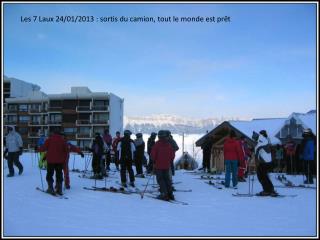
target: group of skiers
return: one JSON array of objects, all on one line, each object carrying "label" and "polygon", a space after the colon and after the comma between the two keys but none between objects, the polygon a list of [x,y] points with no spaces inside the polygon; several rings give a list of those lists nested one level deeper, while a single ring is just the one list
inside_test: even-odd
[{"label": "group of skiers", "polygon": [[[232,183],[234,188],[237,188],[238,180],[245,181],[245,176],[248,171],[248,165],[252,152],[254,152],[256,163],[256,167],[257,177],[264,190],[256,195],[264,196],[277,196],[278,194],[274,189],[272,182],[269,177],[268,173],[273,171],[274,167],[277,162],[277,151],[274,158],[272,155],[272,149],[271,142],[266,131],[262,129],[259,133],[253,132],[252,138],[256,143],[254,150],[251,152],[243,137],[240,141],[236,138],[235,130],[231,130],[228,137],[225,139],[223,148],[224,152],[224,160],[226,172],[225,175],[225,187],[230,188],[230,176],[232,172]],[[304,173],[306,177],[305,184],[313,184],[313,176],[311,170],[311,166],[314,161],[314,151],[315,147],[314,136],[310,129],[305,129],[303,133],[303,139],[301,145],[301,157],[304,163]]]},{"label": "group of skiers", "polygon": [[[174,199],[173,193],[172,178],[174,171],[173,161],[175,157],[175,153],[179,148],[172,136],[170,131],[164,130],[160,130],[157,134],[153,132],[150,136],[147,143],[147,152],[149,156],[149,161],[147,165],[144,153],[145,151],[145,144],[142,133],[137,133],[135,141],[130,138],[132,134],[129,130],[125,130],[122,138],[119,131],[113,140],[107,129],[102,136],[97,132],[90,148],[85,149],[92,152],[92,169],[94,174],[94,178],[102,178],[107,175],[107,171],[110,170],[111,156],[113,152],[115,166],[120,172],[121,184],[127,188],[127,171],[129,175],[129,184],[134,187],[135,177],[145,177],[143,170],[143,166],[145,166],[148,174],[154,173],[160,188],[160,193],[159,198],[165,200]],[[273,185],[267,173],[272,171],[279,157],[278,148],[277,146],[274,159],[271,154],[271,143],[266,131],[262,130],[258,133],[254,132],[252,138],[256,143],[255,149],[250,149],[246,141],[243,137],[240,140],[236,139],[236,135],[235,131],[231,130],[228,137],[224,140],[225,183],[226,188],[230,187],[230,180],[232,174],[232,184],[235,189],[239,181],[244,181],[248,171],[249,159],[255,153],[257,177],[263,188],[259,195],[264,196],[277,196]],[[46,178],[48,185],[47,193],[56,193],[62,195],[62,184],[64,179],[66,189],[70,189],[70,181],[68,165],[69,157],[69,152],[77,152],[83,159],[84,155],[80,148],[70,143],[65,135],[58,128],[47,138],[42,134],[34,151],[40,152],[39,167],[47,170]],[[21,136],[15,130],[14,126],[7,126],[8,133],[5,140],[6,149],[4,155],[8,162],[9,173],[7,177],[14,177],[14,170],[13,165],[17,166],[19,170],[19,174],[22,174],[23,168],[19,158],[23,150],[23,144]],[[313,182],[311,167],[315,159],[314,154],[315,148],[314,135],[310,129],[305,129],[303,133],[303,140],[301,143],[301,157],[304,161],[304,173],[306,177],[305,183],[312,184]],[[55,172],[56,182],[55,187],[53,187],[53,176]],[[136,168],[136,174],[135,176],[132,167],[133,162]],[[285,149],[290,152],[290,141]],[[209,147],[203,149],[209,152]],[[154,141],[158,135],[158,142]],[[203,155],[204,159],[208,156]]]}]

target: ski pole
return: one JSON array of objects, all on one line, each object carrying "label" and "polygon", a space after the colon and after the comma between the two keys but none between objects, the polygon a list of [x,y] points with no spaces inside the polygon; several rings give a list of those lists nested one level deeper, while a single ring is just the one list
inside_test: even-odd
[{"label": "ski pole", "polygon": [[145,193],[148,186],[149,180],[151,179],[152,175],[150,175],[148,179],[147,183],[144,190],[141,194],[141,199],[143,199],[144,193]]},{"label": "ski pole", "polygon": [[73,161],[73,169],[72,169],[74,172],[75,168],[74,169],[75,161],[75,156],[74,154]]},{"label": "ski pole", "polygon": [[[43,192],[44,190],[42,177],[41,168],[39,167],[40,176],[42,188]],[[39,161],[40,161],[38,154],[36,154],[38,162]]]}]

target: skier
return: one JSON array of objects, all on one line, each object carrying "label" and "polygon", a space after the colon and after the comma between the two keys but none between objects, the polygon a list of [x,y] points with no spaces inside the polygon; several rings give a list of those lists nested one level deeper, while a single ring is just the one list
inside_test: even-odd
[{"label": "skier", "polygon": [[116,167],[116,168],[119,172],[119,153],[117,149],[118,142],[121,140],[120,133],[118,130],[116,133],[116,137],[114,138],[112,143],[112,147],[114,154],[114,159]]},{"label": "skier", "polygon": [[168,140],[168,136],[167,131],[161,130],[158,132],[158,136],[159,140],[155,144],[151,152],[151,156],[154,162],[154,171],[156,174],[157,181],[160,187],[160,194],[157,198],[168,201],[169,200],[174,200],[174,197],[172,187],[172,183],[170,177],[170,172],[171,164],[175,157],[175,153],[173,148]]},{"label": "skier", "polygon": [[[168,141],[171,145],[175,153],[176,152],[179,150],[179,148],[176,142],[173,138],[173,136],[172,136],[170,131],[168,129],[167,133]],[[172,160],[171,167],[171,179],[175,174],[174,164]]]},{"label": "skier", "polygon": [[[112,137],[109,133],[109,130],[107,129],[105,129],[103,137],[104,144],[105,148],[105,153],[106,151],[105,157],[106,167],[107,171],[111,171],[110,170],[111,154],[110,154],[112,142]],[[103,167],[102,171],[103,171],[105,167],[104,168],[104,164],[103,163]]]},{"label": "skier", "polygon": [[103,177],[101,171],[101,162],[103,161],[102,157],[104,152],[104,143],[102,138],[100,135],[100,133],[95,133],[95,138],[93,141],[91,148],[87,148],[87,150],[91,151],[93,153],[92,160],[92,164],[93,174],[94,174],[92,178],[97,179],[103,179]]},{"label": "skier", "polygon": [[147,150],[149,157],[149,161],[147,169],[147,173],[150,174],[153,170],[153,160],[151,156],[152,147],[153,147],[155,143],[155,139],[157,135],[155,132],[152,132],[149,138],[148,137],[147,146]]},{"label": "skier", "polygon": [[230,177],[232,171],[232,178],[233,188],[237,188],[238,179],[237,175],[238,171],[238,161],[243,162],[244,160],[244,155],[239,141],[235,139],[236,135],[235,131],[234,130],[230,130],[229,137],[226,138],[224,142],[224,148],[223,146],[224,154],[224,158],[226,170],[225,177],[225,187],[229,189],[230,183]]},{"label": "skier", "polygon": [[241,136],[240,140],[240,144],[243,154],[243,161],[240,161],[239,159],[238,170],[238,181],[241,182],[246,182],[245,177],[245,173],[247,172],[248,164],[251,153],[248,147],[246,140],[244,136]]},{"label": "skier", "polygon": [[283,156],[283,147],[279,144],[276,145],[275,154],[275,160],[278,167],[278,173],[282,173],[284,167]]},{"label": "skier", "polygon": [[295,159],[296,145],[291,136],[292,135],[288,135],[287,140],[287,142],[284,147],[285,148],[286,164],[287,170],[287,174],[293,174],[294,170],[295,172],[294,165],[295,165],[294,161]]},{"label": "skier", "polygon": [[[63,165],[63,171],[65,183],[65,187],[66,189],[70,189],[70,185],[69,168],[69,162],[70,152],[74,152],[79,154],[83,159],[84,155],[80,148],[72,144],[67,140],[67,137],[63,132],[62,135],[67,143],[68,148],[68,152],[66,156],[66,159]],[[54,188],[57,189],[57,186]]]},{"label": "skier", "polygon": [[275,197],[279,195],[276,191],[275,193],[274,187],[268,175],[268,172],[272,170],[273,166],[271,152],[271,144],[266,131],[262,129],[259,133],[259,136],[257,136],[257,144],[255,147],[255,156],[257,167],[257,176],[259,181],[262,186],[263,190],[259,193],[256,194],[259,196],[271,196]]},{"label": "skier", "polygon": [[6,140],[6,148],[4,154],[4,156],[6,156],[8,163],[9,175],[8,173],[7,177],[13,177],[14,175],[14,169],[13,165],[17,166],[19,170],[19,175],[21,175],[23,171],[23,166],[19,160],[19,156],[22,155],[23,149],[23,142],[21,137],[19,133],[15,131],[15,127],[13,126],[8,126],[7,129],[8,135],[7,133]]},{"label": "skier", "polygon": [[202,167],[204,172],[206,172],[206,169],[209,174],[211,172],[210,161],[211,151],[212,145],[212,141],[208,139],[207,139],[202,147],[203,153],[203,158]]},{"label": "skier", "polygon": [[56,176],[56,184],[57,188],[56,193],[62,196],[62,188],[63,176],[62,172],[63,166],[66,160],[66,157],[68,153],[68,148],[67,143],[60,133],[60,129],[56,128],[53,133],[38,150],[37,145],[35,150],[42,151],[47,151],[46,159],[47,157],[47,173],[46,178],[48,185],[47,193],[55,194],[53,187],[53,181],[54,183],[53,177],[55,171]]},{"label": "skier", "polygon": [[134,158],[135,146],[133,141],[130,137],[132,131],[126,130],[124,132],[124,137],[120,140],[118,144],[117,149],[119,153],[120,164],[121,168],[120,172],[121,178],[121,182],[123,187],[127,187],[126,180],[127,182],[126,175],[126,171],[128,171],[130,180],[130,186],[135,187],[134,183],[135,179],[134,174],[132,167],[132,162]]},{"label": "skier", "polygon": [[[40,156],[38,164],[38,167],[41,169],[45,169],[47,168],[46,153],[47,152],[40,152],[39,154]],[[40,137],[37,143],[38,148],[42,146],[44,143],[46,139],[45,135],[42,132],[40,136]]]},{"label": "skier", "polygon": [[142,133],[137,133],[136,136],[136,138],[134,142],[136,150],[135,153],[135,159],[136,173],[137,171],[136,177],[140,177],[143,178],[145,177],[143,173],[143,163],[144,157],[145,143],[143,140]]},{"label": "skier", "polygon": [[302,157],[304,164],[304,173],[306,177],[306,179],[304,182],[304,184],[313,184],[312,165],[314,162],[314,151],[315,149],[314,136],[311,130],[312,129],[306,128],[308,129],[305,129],[302,136],[303,136],[303,139],[301,145]]}]

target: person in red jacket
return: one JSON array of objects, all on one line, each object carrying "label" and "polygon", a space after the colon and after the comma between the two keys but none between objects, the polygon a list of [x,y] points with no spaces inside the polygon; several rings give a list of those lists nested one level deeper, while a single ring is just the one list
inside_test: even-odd
[{"label": "person in red jacket", "polygon": [[114,138],[112,143],[112,147],[114,154],[114,160],[116,167],[116,168],[119,172],[119,153],[117,149],[117,146],[120,140],[121,140],[120,133],[118,130],[116,133],[116,137]]},{"label": "person in red jacket", "polygon": [[47,151],[46,159],[47,157],[47,172],[46,179],[48,186],[47,192],[51,194],[55,195],[55,192],[53,188],[53,181],[54,183],[53,176],[55,171],[56,177],[56,183],[57,187],[56,194],[63,195],[62,191],[63,173],[62,175],[63,164],[65,163],[68,152],[68,146],[66,141],[60,133],[60,129],[55,129],[52,135],[47,139],[43,145],[35,150],[42,151]]},{"label": "person in red jacket", "polygon": [[153,162],[154,171],[156,174],[157,181],[160,187],[160,194],[157,198],[168,201],[169,199],[174,200],[174,196],[172,190],[172,184],[170,178],[171,164],[175,157],[175,153],[173,148],[169,142],[167,132],[162,130],[158,131],[158,137],[159,139],[152,148],[151,155]]},{"label": "person in red jacket", "polygon": [[229,137],[226,138],[224,144],[224,159],[226,168],[225,179],[225,187],[229,189],[230,183],[230,175],[232,171],[232,179],[233,187],[236,188],[237,186],[238,181],[237,177],[238,169],[238,161],[243,162],[244,160],[244,156],[243,152],[241,148],[241,145],[239,141],[235,139],[236,135],[234,130],[230,130]]},{"label": "person in red jacket", "polygon": [[[67,154],[66,159],[63,165],[63,170],[65,186],[66,189],[70,189],[70,185],[69,168],[69,162],[70,152],[74,152],[80,154],[83,159],[84,155],[79,147],[78,147],[74,145],[69,142],[68,141],[66,134],[62,133],[61,134],[67,142],[68,149],[68,153]],[[56,191],[57,189],[57,184],[55,187]]]}]

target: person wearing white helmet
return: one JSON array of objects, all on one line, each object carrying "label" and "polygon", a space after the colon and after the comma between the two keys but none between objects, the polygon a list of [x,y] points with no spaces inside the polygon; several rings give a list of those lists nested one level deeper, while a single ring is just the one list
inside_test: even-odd
[{"label": "person wearing white helmet", "polygon": [[7,157],[9,173],[6,177],[13,177],[14,175],[14,165],[18,167],[19,171],[19,175],[21,175],[23,171],[23,167],[20,161],[19,160],[19,156],[22,155],[23,147],[23,142],[21,137],[19,133],[16,132],[14,126],[8,126],[7,129],[8,133],[6,137],[6,147],[4,155],[5,157],[7,154]]}]

